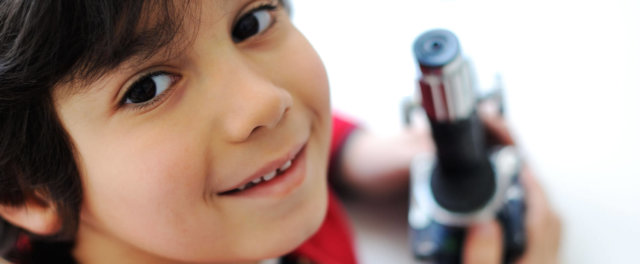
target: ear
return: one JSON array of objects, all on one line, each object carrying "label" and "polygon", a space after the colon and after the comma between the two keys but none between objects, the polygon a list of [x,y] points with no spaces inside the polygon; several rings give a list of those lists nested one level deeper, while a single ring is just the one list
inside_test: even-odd
[{"label": "ear", "polygon": [[13,225],[19,227],[32,233],[45,236],[55,234],[62,229],[62,220],[58,214],[55,204],[44,199],[39,199],[39,197],[28,197],[24,204],[18,206],[0,205],[0,216]]}]

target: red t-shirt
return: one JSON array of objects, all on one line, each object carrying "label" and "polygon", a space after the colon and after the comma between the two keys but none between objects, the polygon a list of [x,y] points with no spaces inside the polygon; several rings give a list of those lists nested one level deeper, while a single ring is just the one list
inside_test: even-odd
[{"label": "red t-shirt", "polygon": [[[321,227],[313,236],[294,251],[293,255],[298,256],[316,263],[327,264],[353,264],[357,263],[352,235],[346,214],[335,194],[329,190],[329,202],[326,217]],[[333,121],[332,140],[330,154],[331,166],[337,166],[337,160],[334,158],[339,156],[341,148],[350,134],[357,126],[353,123],[338,115],[333,115]]]}]

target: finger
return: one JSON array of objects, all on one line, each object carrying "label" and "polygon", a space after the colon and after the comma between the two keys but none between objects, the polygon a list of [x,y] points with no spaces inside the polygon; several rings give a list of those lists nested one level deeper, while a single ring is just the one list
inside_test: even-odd
[{"label": "finger", "polygon": [[532,225],[546,225],[546,222],[555,221],[557,216],[551,205],[543,188],[529,167],[525,165],[522,170],[521,178],[525,191],[525,195],[527,206],[527,221]]},{"label": "finger", "polygon": [[463,263],[468,264],[497,264],[501,263],[502,255],[502,232],[498,223],[494,219],[494,221],[479,224],[469,228],[463,250]]},{"label": "finger", "polygon": [[503,145],[514,145],[515,142],[509,131],[507,124],[501,114],[500,114],[496,103],[490,101],[486,101],[479,104],[478,109],[479,117],[483,122],[488,133],[499,142],[496,142]]},{"label": "finger", "polygon": [[522,259],[518,262],[519,264],[548,263],[556,263],[562,229],[560,218],[552,207],[548,200],[544,190],[541,185],[537,180],[531,169],[525,165],[523,169],[521,178],[525,190],[527,209],[526,215],[527,247]]},{"label": "finger", "polygon": [[529,166],[524,165],[522,169],[521,179],[524,187],[525,191],[526,198],[533,210],[540,208],[546,208],[548,204],[545,193],[542,187],[538,181],[535,177],[533,172]]}]

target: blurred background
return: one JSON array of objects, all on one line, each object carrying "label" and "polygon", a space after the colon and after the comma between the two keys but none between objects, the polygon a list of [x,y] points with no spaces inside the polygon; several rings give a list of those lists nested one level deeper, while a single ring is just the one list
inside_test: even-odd
[{"label": "blurred background", "polygon": [[[520,148],[534,168],[550,199],[564,221],[563,242],[561,250],[561,263],[636,263],[640,234],[640,153],[640,15],[640,1],[550,1],[399,0],[393,1],[369,0],[333,0],[309,1],[293,0],[293,20],[318,51],[326,66],[330,80],[334,109],[353,117],[375,133],[392,134],[402,129],[400,106],[403,98],[412,96],[416,91],[417,68],[412,56],[412,43],[419,34],[432,28],[445,28],[453,31],[459,38],[463,51],[474,63],[481,88],[492,88],[495,73],[502,75],[507,116]],[[401,205],[382,205],[384,214],[373,205],[350,206],[356,232],[360,260],[364,263],[410,263],[406,226],[406,208]]]}]

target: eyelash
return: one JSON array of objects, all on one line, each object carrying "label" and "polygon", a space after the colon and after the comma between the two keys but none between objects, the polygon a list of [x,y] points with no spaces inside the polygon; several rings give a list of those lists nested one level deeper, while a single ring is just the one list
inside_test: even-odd
[{"label": "eyelash", "polygon": [[[274,11],[281,7],[281,1],[279,0],[272,0],[268,2],[259,3],[256,7],[252,8],[247,12],[241,15],[240,18],[241,18],[248,14],[259,11],[264,10],[270,11]],[[237,20],[236,23],[238,22]]]},{"label": "eyelash", "polygon": [[[156,71],[147,74],[137,79],[134,83],[129,86],[119,102],[118,108],[123,108],[134,111],[138,111],[142,112],[150,108],[163,101],[168,94],[174,89],[175,83],[179,80],[180,76],[179,75],[164,71]],[[168,87],[162,92],[148,101],[141,103],[126,103],[127,99],[127,96],[133,87],[148,78],[152,78],[163,74],[170,77],[170,83]]]},{"label": "eyelash", "polygon": [[[247,12],[239,16],[238,20],[233,23],[232,33],[234,28],[235,28],[242,18],[252,13],[255,13],[261,11],[268,11],[271,15],[272,22],[261,32],[258,35],[264,34],[266,32],[275,25],[276,25],[278,21],[278,17],[276,11],[283,6],[280,0],[273,0],[266,3],[259,3],[256,7],[252,8]],[[237,42],[238,43],[245,41],[247,39]],[[250,39],[257,35],[247,38]]]},{"label": "eyelash", "polygon": [[276,9],[280,6],[279,1],[273,0],[275,1],[270,1],[270,3],[260,3],[257,7],[253,8],[248,12],[245,14],[244,15],[248,14],[249,13],[258,11],[263,10],[267,10],[272,11]]}]

